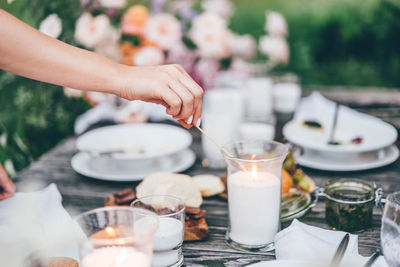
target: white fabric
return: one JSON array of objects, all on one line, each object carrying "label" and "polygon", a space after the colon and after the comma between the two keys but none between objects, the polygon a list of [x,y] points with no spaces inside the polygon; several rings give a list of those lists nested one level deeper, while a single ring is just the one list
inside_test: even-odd
[{"label": "white fabric", "polygon": [[62,198],[55,184],[51,184],[46,188],[38,192],[26,193],[16,193],[13,197],[0,202],[0,252],[1,266],[14,267],[18,267],[23,266],[22,261],[28,256],[33,253],[37,253],[46,257],[70,257],[79,260],[77,240],[82,237],[79,228],[66,211],[61,204]]},{"label": "white fabric", "polygon": [[[341,231],[337,231],[327,230],[302,223],[295,219],[289,227],[279,232],[274,239],[275,245],[275,254],[277,260],[301,260],[316,261],[328,266],[340,242],[346,233]],[[349,244],[342,262],[341,266],[361,267],[369,258],[358,255],[358,236],[350,234]],[[375,263],[373,266],[378,267],[388,267],[382,255]]]}]

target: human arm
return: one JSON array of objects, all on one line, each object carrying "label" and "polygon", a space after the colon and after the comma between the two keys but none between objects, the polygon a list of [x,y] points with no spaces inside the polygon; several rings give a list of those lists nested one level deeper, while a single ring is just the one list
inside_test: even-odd
[{"label": "human arm", "polygon": [[[29,78],[72,88],[83,90],[111,93],[130,100],[141,100],[161,104],[167,108],[167,113],[178,119],[183,126],[188,127],[195,124],[201,116],[203,91],[184,70],[180,65],[170,65],[139,67],[132,67],[116,63],[104,57],[89,51],[72,46],[43,34],[0,9],[0,33],[1,39],[0,46],[0,68],[13,73]],[[183,122],[193,115],[193,122],[189,125]]]},{"label": "human arm", "polygon": [[15,187],[14,185],[8,176],[2,165],[0,163],[0,200],[2,200],[11,197],[15,192]]}]

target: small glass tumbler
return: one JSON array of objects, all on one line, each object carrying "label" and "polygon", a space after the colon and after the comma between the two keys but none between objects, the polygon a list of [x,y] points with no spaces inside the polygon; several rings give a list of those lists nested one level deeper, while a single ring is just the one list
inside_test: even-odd
[{"label": "small glass tumbler", "polygon": [[274,249],[274,245],[273,240],[280,227],[281,185],[282,164],[288,152],[288,148],[283,144],[277,142],[260,140],[251,140],[247,141],[237,141],[224,146],[225,150],[229,153],[224,153],[227,164],[228,178],[228,193],[229,225],[226,237],[228,245],[236,249],[244,251],[268,251]]},{"label": "small glass tumbler", "polygon": [[400,202],[400,192],[396,192],[387,196],[382,218],[381,239],[381,245],[384,257],[389,266],[398,267],[400,266]]},{"label": "small glass tumbler", "polygon": [[125,267],[147,267],[151,266],[152,248],[152,238],[158,226],[158,217],[153,213],[149,211],[141,209],[128,207],[105,207],[92,210],[77,216],[76,220],[83,232],[84,237],[80,243],[80,258],[82,267],[108,267],[112,266]]},{"label": "small glass tumbler", "polygon": [[183,262],[182,246],[184,237],[185,209],[185,204],[183,200],[174,196],[160,195],[154,195],[150,196],[144,197],[138,199],[131,204],[132,207],[145,209],[155,213],[158,215],[159,225],[154,235],[153,242],[153,248],[154,252],[153,256],[152,265],[154,267],[177,266],[181,266]]}]

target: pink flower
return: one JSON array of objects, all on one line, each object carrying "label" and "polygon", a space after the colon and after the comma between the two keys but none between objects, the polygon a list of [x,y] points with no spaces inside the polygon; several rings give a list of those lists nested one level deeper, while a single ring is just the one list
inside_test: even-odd
[{"label": "pink flower", "polygon": [[256,42],[254,38],[250,35],[249,34],[243,35],[232,34],[230,41],[230,49],[233,56],[236,56],[248,59],[254,56],[256,49]]},{"label": "pink flower", "polygon": [[287,43],[285,39],[278,37],[267,36],[263,36],[260,40],[260,45],[259,43],[260,50],[263,54],[267,55],[271,61],[278,63],[287,63],[289,58],[289,48]]},{"label": "pink flower", "polygon": [[94,17],[90,14],[86,12],[81,15],[78,19],[76,23],[75,36],[76,41],[88,48],[94,48],[98,44],[105,40],[109,36],[109,32],[111,27],[109,19],[106,15],[101,15]]},{"label": "pink flower", "polygon": [[216,76],[219,70],[220,66],[218,61],[214,59],[200,59],[195,66],[194,71],[196,77],[199,77],[202,82],[203,85],[207,87],[208,86],[212,85],[212,83]]},{"label": "pink flower", "polygon": [[182,32],[180,24],[178,20],[173,16],[169,14],[163,13],[151,17],[148,21],[145,30],[145,35],[149,40],[154,42],[158,45],[164,49],[169,49],[176,43],[180,40],[182,36]]},{"label": "pink flower", "polygon": [[134,61],[134,65],[140,66],[155,65],[159,65],[164,63],[165,59],[163,51],[156,47],[152,47],[150,46],[148,47],[144,47],[139,50],[134,56],[133,63]]},{"label": "pink flower", "polygon": [[214,12],[220,15],[225,18],[230,18],[234,11],[234,8],[230,0],[203,0],[202,3],[202,7],[205,11],[210,12]]},{"label": "pink flower", "polygon": [[240,58],[234,57],[231,62],[230,69],[228,70],[235,72],[240,73],[245,76],[250,76],[250,75],[252,72],[252,67],[250,63]]},{"label": "pink flower", "polygon": [[39,31],[49,36],[54,38],[58,38],[62,31],[62,24],[61,20],[58,16],[57,14],[51,14],[45,19],[41,22],[39,27]]},{"label": "pink flower", "polygon": [[168,52],[167,61],[168,64],[180,64],[186,71],[190,73],[192,71],[195,61],[197,57],[197,53],[194,51],[190,50],[180,41],[178,42],[172,46]]},{"label": "pink flower", "polygon": [[199,55],[206,58],[211,58],[220,59],[229,56],[230,52],[229,42],[230,38],[230,33],[227,27],[226,21],[220,16],[215,13],[207,12],[198,16],[193,20],[192,27],[190,30],[189,35],[192,40],[198,48]]},{"label": "pink flower", "polygon": [[283,37],[287,35],[288,31],[288,27],[285,19],[281,14],[276,12],[271,11],[266,13],[265,31],[269,33],[269,35],[277,37]]}]

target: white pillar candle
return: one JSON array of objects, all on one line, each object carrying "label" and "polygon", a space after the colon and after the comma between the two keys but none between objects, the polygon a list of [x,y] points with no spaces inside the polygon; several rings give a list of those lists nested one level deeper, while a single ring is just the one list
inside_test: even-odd
[{"label": "white pillar candle", "polygon": [[264,172],[257,172],[255,166],[251,172],[241,171],[234,173],[228,177],[228,199],[230,222],[230,238],[237,243],[247,245],[265,245],[271,243],[279,229],[280,203],[280,194],[281,190],[280,179],[276,176],[270,173]]},{"label": "white pillar candle", "polygon": [[251,140],[252,139],[261,139],[271,141],[274,139],[275,133],[275,128],[273,125],[265,123],[251,122],[246,122],[241,124],[239,129],[242,140],[243,139]]},{"label": "white pillar candle", "polygon": [[151,258],[143,252],[138,251],[133,248],[129,247],[104,247],[102,248],[96,249],[82,259],[82,267],[147,267],[151,266]]},{"label": "white pillar candle", "polygon": [[246,102],[246,116],[252,118],[263,118],[271,114],[273,110],[273,94],[272,96],[273,83],[271,79],[267,78],[258,77],[256,78],[252,78],[247,81],[244,87],[245,96]]}]

